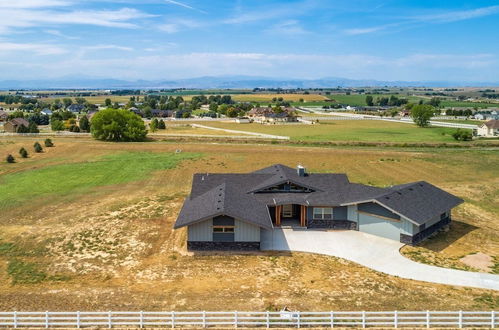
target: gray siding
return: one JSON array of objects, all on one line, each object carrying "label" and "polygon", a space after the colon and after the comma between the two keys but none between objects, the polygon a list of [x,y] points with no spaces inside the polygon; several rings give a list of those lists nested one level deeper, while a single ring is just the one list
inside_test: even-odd
[{"label": "gray siding", "polygon": [[235,219],[235,241],[238,242],[260,242],[260,227]]},{"label": "gray siding", "polygon": [[357,205],[350,205],[349,207],[348,205],[347,216],[347,220],[351,221],[358,222],[358,216],[357,209]]},{"label": "gray siding", "polygon": [[211,219],[204,221],[194,224],[188,226],[188,241],[212,241],[212,219]]},{"label": "gray siding", "polygon": [[358,210],[363,212],[367,212],[372,214],[395,219],[400,219],[400,216],[397,215],[393,213],[387,209],[375,203],[364,203],[358,205]]},{"label": "gray siding", "polygon": [[402,218],[401,221],[401,233],[412,236],[413,234],[418,232],[418,230],[419,230],[417,225],[415,225],[408,220],[404,218]]},{"label": "gray siding", "polygon": [[348,212],[348,208],[345,206],[341,207],[337,207],[333,208],[333,219],[336,220],[347,220]]}]

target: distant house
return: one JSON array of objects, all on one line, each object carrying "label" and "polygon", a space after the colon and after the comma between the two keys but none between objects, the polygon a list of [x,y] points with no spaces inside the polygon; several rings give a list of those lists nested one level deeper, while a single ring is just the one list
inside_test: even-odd
[{"label": "distant house", "polygon": [[493,111],[491,112],[479,112],[474,114],[474,119],[481,120],[499,120],[499,116],[497,113],[497,111]]},{"label": "distant house", "polygon": [[8,117],[8,113],[2,110],[0,110],[0,121],[7,121]]},{"label": "distant house", "polygon": [[174,117],[175,113],[174,111],[170,110],[164,110],[156,109],[152,109],[151,112],[152,117],[165,118],[167,118]]},{"label": "distant house", "polygon": [[489,121],[484,123],[478,127],[477,131],[477,135],[481,137],[499,137],[499,120],[491,120]]},{"label": "distant house", "polygon": [[11,133],[16,133],[21,125],[27,128],[29,127],[29,122],[26,120],[22,118],[15,118],[5,123],[4,128],[5,131]]},{"label": "distant house", "polygon": [[[422,181],[382,188],[350,182],[346,174],[338,173],[308,173],[304,167],[299,166],[295,169],[278,164],[249,173],[200,173],[194,175],[190,196],[186,198],[173,228],[187,227],[187,247],[192,250],[259,250],[262,237],[272,237],[272,231],[283,226],[289,226],[303,230],[327,229],[332,230],[356,230],[411,245],[417,244],[449,224],[451,220],[451,209],[462,203],[463,200],[426,182]],[[341,244],[339,241],[330,244]]]},{"label": "distant house", "polygon": [[131,107],[130,109],[129,107],[129,111],[130,111],[139,116],[142,117],[144,116],[140,109],[139,109],[135,107]]},{"label": "distant house", "polygon": [[51,116],[53,113],[50,109],[46,108],[42,110],[41,113],[41,114]]},{"label": "distant house", "polygon": [[68,111],[75,113],[80,113],[85,110],[85,106],[81,104],[73,104],[68,107],[67,108]]},{"label": "distant house", "polygon": [[257,122],[262,122],[262,123],[266,122],[270,123],[281,122],[294,122],[298,121],[298,117],[296,116],[296,112],[295,108],[289,107],[284,108],[281,112],[276,112],[270,107],[255,107],[248,112],[248,116]]}]

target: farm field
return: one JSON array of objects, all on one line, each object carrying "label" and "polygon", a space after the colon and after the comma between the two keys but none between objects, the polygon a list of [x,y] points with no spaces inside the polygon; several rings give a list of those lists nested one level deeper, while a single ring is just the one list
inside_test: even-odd
[{"label": "farm field", "polygon": [[209,122],[205,124],[208,126],[277,135],[290,136],[292,141],[346,141],[369,142],[425,142],[429,143],[456,142],[451,135],[456,130],[452,128],[433,127],[423,129],[414,125],[408,124],[374,120],[333,120],[329,121],[321,120],[318,125],[304,125],[300,124],[278,125],[265,125],[257,123],[245,124],[214,122]]},{"label": "farm field", "polygon": [[[467,200],[455,211],[452,230],[434,238],[422,247],[418,256],[436,255],[443,260],[459,265],[459,257],[478,252],[493,256],[498,256],[499,227],[496,220],[499,215],[497,167],[499,156],[496,150],[435,150],[290,147],[279,145],[144,143],[106,143],[86,139],[54,138],[55,146],[14,164],[0,163],[0,276],[0,310],[66,310],[87,309],[110,310],[256,310],[288,308],[303,310],[342,310],[493,309],[499,307],[499,292],[443,286],[401,279],[381,274],[337,258],[299,253],[287,254],[279,253],[198,255],[192,256],[185,252],[185,231],[173,231],[172,226],[183,200],[189,191],[192,174],[198,172],[246,172],[276,163],[292,166],[301,163],[314,172],[346,172],[351,181],[382,186],[422,180],[438,185]],[[16,154],[20,147],[31,147],[35,141],[31,138],[0,138],[0,155]]]}]

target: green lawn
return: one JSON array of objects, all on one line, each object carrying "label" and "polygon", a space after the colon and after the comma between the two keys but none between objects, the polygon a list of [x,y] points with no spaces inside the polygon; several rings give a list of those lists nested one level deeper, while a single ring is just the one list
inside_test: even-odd
[{"label": "green lawn", "polygon": [[485,122],[478,120],[465,120],[441,119],[433,119],[431,120],[442,122],[447,122],[459,124],[465,124],[476,125],[480,125]]},{"label": "green lawn", "polygon": [[72,194],[83,193],[94,187],[112,185],[134,181],[142,179],[153,171],[174,168],[181,160],[196,158],[199,154],[187,153],[176,154],[172,153],[130,152],[112,154],[86,162],[48,166],[33,170],[29,170],[5,175],[0,178],[0,210],[42,196]]},{"label": "green lawn", "polygon": [[368,142],[406,142],[429,143],[456,142],[451,135],[457,129],[440,127],[420,128],[412,124],[394,123],[385,121],[365,120],[332,120],[330,121],[322,121],[317,125],[264,125],[255,123],[249,124],[244,124],[213,122],[205,123],[205,125],[216,127],[278,135],[289,136],[292,141],[345,141]]},{"label": "green lawn", "polygon": [[372,96],[375,101],[379,96],[379,98],[384,97],[390,98],[391,95],[393,95],[400,99],[407,99],[411,102],[419,102],[419,100],[424,99],[420,97],[410,96],[402,94],[353,94],[349,95],[343,94],[336,94],[332,95],[327,96],[334,100],[338,103],[345,104],[353,106],[367,106],[365,100],[368,95]]}]

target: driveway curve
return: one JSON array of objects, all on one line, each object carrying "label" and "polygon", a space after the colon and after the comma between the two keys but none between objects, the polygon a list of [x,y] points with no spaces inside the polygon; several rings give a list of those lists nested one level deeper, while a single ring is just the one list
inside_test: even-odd
[{"label": "driveway curve", "polygon": [[293,229],[275,229],[271,231],[262,231],[261,244],[261,250],[268,250],[306,252],[333,256],[352,261],[372,269],[386,274],[414,280],[457,286],[464,286],[485,289],[499,290],[499,275],[463,271],[422,264],[411,260],[401,255],[399,251],[404,244],[391,240],[356,231],[333,231]]}]

